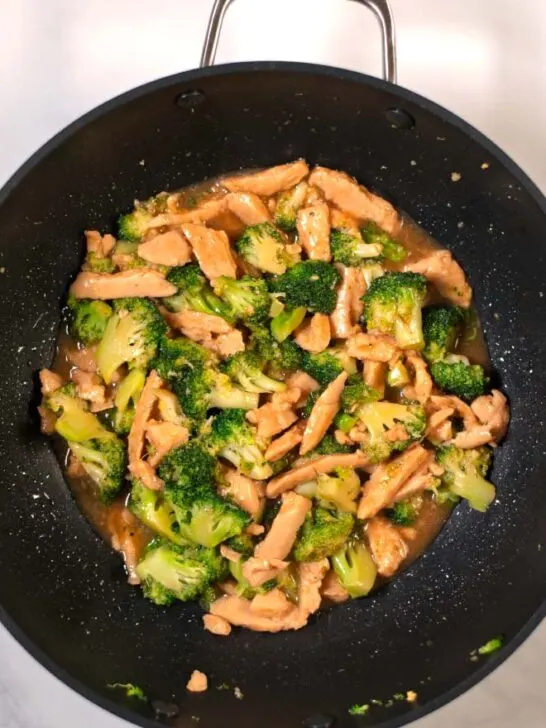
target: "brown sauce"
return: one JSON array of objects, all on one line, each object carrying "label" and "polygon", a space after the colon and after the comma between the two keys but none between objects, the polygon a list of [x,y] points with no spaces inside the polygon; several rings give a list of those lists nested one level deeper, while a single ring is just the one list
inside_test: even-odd
[{"label": "brown sauce", "polygon": [[[97,499],[95,487],[91,479],[86,474],[65,466],[65,478],[81,510],[102,538],[110,543],[123,514],[128,514],[126,507],[127,493],[122,494],[112,505],[106,506]],[[428,494],[422,497],[422,503],[416,522],[406,531],[409,553],[401,568],[406,568],[422,554],[436,537],[451,513],[452,507],[448,505],[440,505]],[[405,263],[414,262],[442,247],[411,219],[405,217],[397,239],[409,251]],[[475,324],[471,335],[458,343],[457,352],[466,356],[473,362],[490,369],[490,361],[487,347],[477,315],[473,312]],[[177,199],[176,204],[179,209],[192,209],[207,199],[223,194],[223,188],[213,179],[176,192]],[[74,352],[81,352],[81,348],[63,327],[58,337],[56,354],[52,369],[68,380],[73,366],[71,362]],[[151,531],[132,518],[130,525],[138,549],[142,550],[151,538]],[[67,450],[63,443],[56,438],[55,447],[60,461],[67,465]],[[433,295],[427,303],[442,303],[443,299],[438,295]],[[401,267],[391,263],[385,267],[395,270]]]}]

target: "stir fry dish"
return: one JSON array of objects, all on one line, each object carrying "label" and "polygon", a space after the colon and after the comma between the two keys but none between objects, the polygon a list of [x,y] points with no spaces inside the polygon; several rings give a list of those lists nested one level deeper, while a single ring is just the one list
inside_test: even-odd
[{"label": "stir fry dish", "polygon": [[463,498],[476,511],[485,512],[497,496],[488,476],[494,449],[506,432],[509,416],[506,396],[489,386],[487,358],[465,273],[449,251],[434,244],[388,203],[342,172],[297,161],[261,171],[231,175],[174,193],[161,192],[120,217],[117,234],[86,231],[87,257],[69,290],[58,354],[52,369],[42,369],[42,430],[66,445],[67,477],[85,511],[124,559],[130,583],[141,587],[144,596],[161,607],[195,599],[204,607],[204,627],[214,634],[228,635],[234,625],[267,632],[301,629],[321,606],[366,596],[418,557],[438,532],[455,504]]}]

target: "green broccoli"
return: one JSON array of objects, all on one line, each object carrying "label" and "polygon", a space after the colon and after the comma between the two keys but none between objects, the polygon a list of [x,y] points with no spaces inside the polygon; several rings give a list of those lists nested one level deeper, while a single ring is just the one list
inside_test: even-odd
[{"label": "green broccoli", "polygon": [[386,514],[393,524],[400,526],[412,526],[418,516],[418,510],[413,502],[411,501],[402,501],[394,504],[393,507],[386,510]]},{"label": "green broccoli", "polygon": [[[365,425],[369,434],[369,441],[363,448],[375,462],[386,459],[394,452],[405,450],[412,442],[420,440],[424,437],[426,426],[426,416],[423,406],[418,403],[410,403],[404,404],[382,401],[364,405],[358,411],[359,420]],[[398,424],[403,425],[406,436],[402,439],[389,441],[385,439],[385,433],[393,428]]]},{"label": "green broccoli", "polygon": [[365,305],[365,319],[368,330],[375,330],[395,337],[400,347],[404,349],[422,349],[424,345],[421,310],[427,293],[427,280],[423,275],[409,272],[399,273],[387,273],[374,280],[363,298]]},{"label": "green broccoli", "polygon": [[301,410],[300,415],[305,419],[309,418],[314,407],[317,401],[323,392],[323,390],[319,389],[308,394],[305,404]]},{"label": "green broccoli", "polygon": [[268,318],[271,305],[271,298],[265,280],[246,275],[239,279],[223,276],[216,279],[214,287],[214,291],[230,309],[234,320],[243,322],[251,327],[264,325]]},{"label": "green broccoli", "polygon": [[330,237],[330,245],[333,260],[346,266],[354,267],[358,267],[377,263],[381,259],[382,245],[365,243],[358,231],[353,231],[341,229],[332,229]]},{"label": "green broccoli", "polygon": [[271,466],[265,461],[264,457],[269,441],[258,436],[256,430],[246,419],[246,412],[242,409],[232,409],[222,412],[214,418],[208,442],[210,448],[213,455],[223,457],[249,477],[258,480],[264,480],[272,476]]},{"label": "green broccoli", "polygon": [[242,558],[237,561],[238,562],[229,561],[229,570],[231,575],[237,583],[236,588],[236,592],[237,596],[250,600],[255,596],[259,594],[265,594],[277,585],[276,579],[272,579],[267,581],[259,587],[252,587],[243,574],[243,567],[246,559]]},{"label": "green broccoli", "polygon": [[449,352],[453,352],[466,320],[466,311],[456,305],[427,306],[423,311],[423,331],[425,343],[423,354],[429,363],[443,360]]},{"label": "green broccoli", "polygon": [[253,329],[252,335],[250,341],[250,348],[256,351],[263,360],[268,362],[274,370],[284,372],[300,370],[302,366],[304,352],[294,341],[290,340],[279,342],[275,339],[269,330],[262,327]]},{"label": "green broccoli", "polygon": [[150,300],[142,298],[125,298],[114,301],[114,313],[108,321],[103,337],[98,346],[96,357],[97,365],[102,377],[107,384],[111,383],[114,374],[120,366],[127,363],[130,369],[137,367],[145,369],[156,354],[159,342],[167,327],[156,305]]},{"label": "green broccoli", "polygon": [[299,307],[293,308],[288,306],[271,320],[271,333],[278,342],[284,342],[298,327],[303,321],[307,312],[305,307]]},{"label": "green broccoli", "polygon": [[473,449],[460,449],[453,445],[439,447],[436,453],[437,462],[444,467],[445,471],[441,477],[442,482],[454,495],[466,499],[474,510],[485,512],[494,500],[496,496],[495,488],[486,478],[491,463],[492,455],[491,449],[484,446]]},{"label": "green broccoli", "polygon": [[219,316],[231,322],[234,320],[230,306],[218,297],[213,290],[197,264],[191,264],[183,266],[171,268],[167,276],[167,280],[178,288],[178,292],[172,296],[164,298],[162,302],[170,311],[177,312],[188,310],[206,314]]},{"label": "green broccoli", "polygon": [[436,385],[445,392],[455,395],[466,401],[470,402],[477,397],[484,394],[489,380],[485,373],[483,367],[477,364],[469,364],[464,361],[455,361],[451,362],[449,361],[439,361],[433,362],[430,366],[430,373]]},{"label": "green broccoli", "polygon": [[377,568],[373,559],[364,542],[356,539],[351,539],[336,553],[331,558],[331,564],[340,582],[352,598],[356,598],[368,595],[375,583],[377,575]]},{"label": "green broccoli", "polygon": [[319,506],[312,509],[308,514],[298,534],[293,550],[293,556],[296,561],[318,561],[323,558],[330,556],[339,551],[351,533],[354,526],[354,516],[347,512],[333,512]]},{"label": "green broccoli", "polygon": [[360,478],[354,469],[343,467],[335,470],[333,474],[320,474],[317,479],[316,496],[321,504],[327,507],[335,507],[340,511],[355,514],[357,509],[356,501],[360,494],[361,490]]},{"label": "green broccoli", "polygon": [[151,268],[165,273],[169,270],[167,266],[152,263],[142,258],[138,255],[139,243],[126,240],[119,240],[116,244],[113,250],[112,257],[120,270],[128,270],[140,268]]},{"label": "green broccoli", "polygon": [[304,205],[307,191],[307,182],[301,182],[292,188],[282,193],[278,200],[275,212],[274,221],[279,228],[286,232],[292,232],[296,231],[297,212]]},{"label": "green broccoli", "polygon": [[238,382],[245,392],[264,393],[280,392],[286,390],[286,384],[269,376],[264,373],[265,362],[262,360],[257,352],[249,349],[234,355],[226,360],[221,366],[222,371],[229,375],[232,379]]},{"label": "green broccoli", "polygon": [[186,375],[189,371],[200,368],[214,361],[210,351],[199,344],[184,337],[179,337],[174,339],[170,339],[164,336],[160,340],[157,355],[153,363],[153,367],[163,379],[170,381],[177,379]]},{"label": "green broccoli", "polygon": [[265,222],[247,228],[236,244],[237,251],[247,262],[263,272],[278,275],[284,273],[291,262],[290,256],[287,250],[282,237],[278,230],[271,223]]},{"label": "green broccoli", "polygon": [[173,509],[161,491],[155,491],[145,486],[140,481],[133,479],[128,505],[132,513],[150,529],[160,536],[178,545],[183,545],[187,542],[180,536],[178,523]]},{"label": "green broccoli", "polygon": [[84,270],[91,271],[95,273],[112,273],[115,271],[116,267],[111,257],[99,255],[93,251],[88,251],[82,268]]},{"label": "green broccoli", "polygon": [[353,448],[351,446],[342,444],[335,439],[334,435],[329,432],[327,432],[317,446],[304,457],[307,459],[313,459],[320,456],[324,456],[334,454],[347,454],[353,452]]},{"label": "green broccoli", "polygon": [[116,390],[114,402],[115,408],[111,415],[112,421],[112,425],[116,433],[120,435],[128,435],[130,431],[134,418],[136,407],[146,380],[146,374],[144,370],[140,369],[133,369],[126,376]]},{"label": "green broccoli", "polygon": [[253,555],[255,544],[251,535],[243,532],[226,540],[225,545],[243,556],[247,558]]},{"label": "green broccoli", "polygon": [[362,235],[366,243],[371,244],[377,244],[382,246],[382,257],[392,262],[397,263],[404,261],[407,256],[407,251],[402,245],[393,239],[373,222],[369,221],[361,230]]},{"label": "green broccoli", "polygon": [[341,281],[341,277],[335,266],[327,262],[319,260],[308,260],[296,264],[285,273],[270,280],[270,290],[274,293],[284,294],[285,305],[295,308],[302,307],[313,313],[331,314],[335,309],[337,301],[337,287]]},{"label": "green broccoli", "polygon": [[165,193],[161,193],[143,202],[136,202],[134,210],[130,213],[121,216],[118,221],[118,239],[126,241],[137,242],[141,241],[149,229],[152,218],[167,211],[167,201],[168,195]]},{"label": "green broccoli", "polygon": [[381,393],[365,383],[361,375],[355,374],[349,377],[341,396],[341,408],[343,412],[357,418],[359,417],[359,413],[363,406],[378,401],[381,397]]},{"label": "green broccoli", "polygon": [[100,300],[78,299],[70,296],[67,303],[70,315],[70,332],[73,337],[87,346],[97,343],[102,338],[109,319],[112,315],[112,308],[105,302]]},{"label": "green broccoli", "polygon": [[186,601],[196,599],[214,582],[225,577],[227,573],[227,564],[214,549],[195,546],[178,546],[159,541],[155,541],[150,544],[135,570],[140,579],[145,596],[158,605],[168,605],[177,600]]},{"label": "green broccoli", "polygon": [[86,409],[86,404],[77,398],[74,385],[70,383],[50,394],[45,400],[45,405],[58,415],[55,427],[56,432],[66,440],[69,448],[98,488],[100,499],[106,503],[111,503],[123,485],[127,463],[126,449],[122,441],[103,426],[97,417]]},{"label": "green broccoli", "polygon": [[345,370],[350,375],[355,374],[357,370],[355,360],[349,356],[343,347],[330,347],[324,351],[316,354],[307,352],[303,352],[301,364],[302,369],[319,383],[323,388],[335,379]]},{"label": "green broccoli", "polygon": [[399,359],[390,366],[387,375],[387,383],[390,387],[397,388],[403,387],[410,383],[411,379],[407,368],[401,359]]}]

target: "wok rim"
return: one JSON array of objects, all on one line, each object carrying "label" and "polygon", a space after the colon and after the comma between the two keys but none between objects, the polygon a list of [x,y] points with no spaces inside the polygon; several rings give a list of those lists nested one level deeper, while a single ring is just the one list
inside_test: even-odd
[{"label": "wok rim", "polygon": [[[546,197],[532,179],[516,164],[514,160],[484,134],[457,115],[425,97],[406,88],[359,72],[318,64],[277,61],[254,61],[223,64],[181,72],[148,82],[118,95],[95,107],[72,122],[37,149],[8,179],[0,190],[0,209],[20,182],[40,164],[53,150],[87,125],[113,110],[157,90],[206,78],[234,75],[240,72],[267,71],[271,72],[284,71],[315,75],[320,74],[390,92],[402,99],[418,105],[460,130],[481,146],[497,161],[502,164],[536,202],[542,214],[546,217]],[[546,616],[546,597],[541,604],[511,640],[495,655],[486,661],[470,675],[425,704],[402,716],[389,718],[377,724],[377,728],[400,728],[428,715],[451,702],[479,683],[510,657],[534,631]],[[0,603],[0,622],[14,639],[48,672],[85,699],[113,715],[142,728],[157,728],[158,721],[144,717],[96,691],[72,676],[32,641],[5,608]]]}]

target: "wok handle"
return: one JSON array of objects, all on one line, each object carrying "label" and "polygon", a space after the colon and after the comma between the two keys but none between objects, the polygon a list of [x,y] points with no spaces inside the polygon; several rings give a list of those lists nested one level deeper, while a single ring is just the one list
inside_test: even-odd
[{"label": "wok handle", "polygon": [[[373,12],[379,22],[382,36],[383,78],[390,83],[396,83],[397,77],[397,69],[394,18],[388,0],[350,0],[365,6]],[[214,0],[213,8],[210,16],[200,62],[200,67],[206,67],[214,64],[221,30],[226,11],[234,0]]]}]

